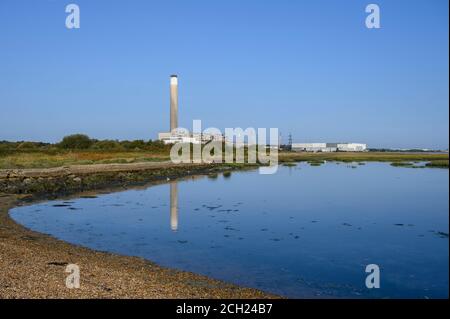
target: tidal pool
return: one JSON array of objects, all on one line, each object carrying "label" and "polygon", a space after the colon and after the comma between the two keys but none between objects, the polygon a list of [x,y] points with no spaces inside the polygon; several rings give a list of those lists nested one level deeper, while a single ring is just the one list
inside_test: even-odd
[{"label": "tidal pool", "polygon": [[[365,165],[328,163],[318,167],[303,163],[293,167],[280,167],[275,175],[259,175],[258,170],[247,172],[233,172],[231,176],[196,177],[150,187],[100,195],[96,198],[85,198],[53,201],[15,208],[10,211],[12,218],[30,229],[51,235],[62,240],[94,249],[127,255],[144,257],[161,265],[202,274],[237,284],[255,288],[289,297],[412,298],[448,298],[449,232],[449,171],[442,169],[393,167],[386,163],[369,163]],[[367,289],[365,267],[374,263],[380,267],[380,289]]]}]

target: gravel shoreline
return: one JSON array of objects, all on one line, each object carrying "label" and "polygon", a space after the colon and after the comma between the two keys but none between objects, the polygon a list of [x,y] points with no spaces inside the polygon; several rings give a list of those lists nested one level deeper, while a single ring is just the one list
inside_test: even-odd
[{"label": "gravel shoreline", "polygon": [[[209,174],[229,170],[229,167],[206,165],[188,168],[184,165],[167,167],[165,163],[159,166],[152,163],[151,169],[140,167],[137,171],[133,171],[133,167],[121,167],[115,164],[112,172],[105,168],[98,170],[92,167],[86,167],[87,171],[77,171],[77,177],[73,177],[73,172],[70,168],[60,169],[58,173],[45,176],[40,175],[38,170],[33,170],[33,183],[23,181],[29,178],[22,170],[11,177],[12,181],[5,181],[4,175],[0,180],[0,298],[280,298],[254,289],[241,287],[192,273],[161,267],[143,258],[122,256],[109,253],[96,251],[67,243],[47,235],[28,230],[11,219],[7,211],[13,207],[28,202],[77,194],[91,190],[113,191],[136,185],[150,185],[164,182],[168,178],[172,179],[195,174]],[[81,285],[79,289],[66,289],[65,280],[68,275],[65,270],[67,264],[76,264],[80,267]],[[78,187],[62,188],[68,179],[78,178],[82,179],[82,183],[75,183]],[[25,186],[45,184],[42,192],[33,192]],[[117,174],[125,173],[128,178],[117,178]],[[111,187],[107,187],[108,177],[111,177]],[[89,184],[87,181],[102,181]],[[56,185],[52,190],[51,186],[53,181]],[[100,171],[102,175],[99,180],[98,176]],[[4,193],[7,188],[10,194]]]}]

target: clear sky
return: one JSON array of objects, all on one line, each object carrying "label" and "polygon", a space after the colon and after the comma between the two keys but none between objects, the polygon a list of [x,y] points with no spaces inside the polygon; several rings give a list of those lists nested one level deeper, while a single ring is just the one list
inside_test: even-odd
[{"label": "clear sky", "polygon": [[[85,133],[95,138],[124,139],[155,139],[157,132],[169,130],[169,77],[173,72],[179,75],[180,126],[191,128],[193,119],[201,119],[205,127],[278,127],[284,139],[292,132],[294,141],[342,141],[365,142],[372,147],[419,147],[448,148],[449,120],[449,83],[448,0],[388,0],[384,1],[338,0],[188,0],[155,1],[149,0],[73,0],[81,9],[81,28],[69,30],[65,26],[65,7],[71,1],[49,0],[0,0],[0,140],[37,140],[54,142],[71,133]],[[365,24],[365,6],[373,2],[381,7],[381,29],[366,29]]]}]

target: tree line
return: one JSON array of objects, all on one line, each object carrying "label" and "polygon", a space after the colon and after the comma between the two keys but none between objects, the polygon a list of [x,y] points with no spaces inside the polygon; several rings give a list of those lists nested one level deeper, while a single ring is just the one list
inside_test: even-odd
[{"label": "tree line", "polygon": [[0,141],[0,152],[12,152],[16,151],[31,152],[35,151],[82,150],[113,151],[145,151],[166,152],[170,152],[170,146],[166,145],[160,141],[146,140],[100,140],[91,138],[85,134],[73,134],[64,137],[59,143],[51,143],[22,141],[15,142],[7,141]]}]

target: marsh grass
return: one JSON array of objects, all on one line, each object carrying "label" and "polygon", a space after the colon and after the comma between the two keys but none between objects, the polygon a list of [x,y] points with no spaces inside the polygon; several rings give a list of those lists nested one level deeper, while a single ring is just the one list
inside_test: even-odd
[{"label": "marsh grass", "polygon": [[383,162],[422,162],[443,160],[448,162],[449,157],[448,154],[440,153],[415,153],[385,152],[346,152],[324,153],[294,152],[280,152],[279,154],[280,162],[295,161],[329,161],[352,162],[368,162],[372,161]]},{"label": "marsh grass", "polygon": [[[347,152],[325,153],[293,152],[281,152],[279,155],[279,159],[280,163],[307,162],[312,166],[319,166],[325,162],[323,161],[339,163],[341,162],[346,163],[351,163],[355,165],[364,165],[368,162],[386,162],[391,163],[392,166],[400,167],[421,168],[427,167],[438,168],[448,168],[449,162],[449,155],[446,153],[415,153],[385,152]],[[413,163],[420,163],[427,162],[425,165],[417,165]]]},{"label": "marsh grass", "polygon": [[230,171],[225,171],[227,172],[223,172],[223,177],[226,178],[230,178],[232,174]]},{"label": "marsh grass", "polygon": [[432,168],[447,168],[448,170],[449,165],[449,161],[447,160],[434,160],[429,162],[424,165],[419,165],[418,166],[419,162],[395,162],[391,163],[392,166],[399,167],[418,168],[423,168],[427,167]]},{"label": "marsh grass", "polygon": [[437,168],[449,168],[449,161],[448,159],[446,160],[435,160],[425,164],[426,167]]},{"label": "marsh grass", "polygon": [[57,153],[37,152],[24,153],[22,152],[5,155],[0,155],[0,169],[27,168],[47,168],[71,165],[106,164],[115,163],[127,163],[150,162],[166,161],[169,160],[168,154],[161,153],[139,152],[132,152],[78,151],[62,151]]},{"label": "marsh grass", "polygon": [[298,165],[294,162],[284,162],[286,163],[282,163],[281,165],[287,167],[295,167]]},{"label": "marsh grass", "polygon": [[409,162],[394,162],[390,164],[391,166],[398,167],[413,167],[414,165],[413,163]]},{"label": "marsh grass", "polygon": [[[100,150],[96,149],[80,150],[64,150],[46,145],[34,148],[27,144],[24,145],[20,144],[15,148],[10,147],[6,149],[4,144],[0,144],[3,148],[2,152],[0,148],[0,169],[29,168],[47,168],[74,165],[125,163],[156,162],[170,161],[169,149],[157,149],[158,145],[152,146],[155,149],[147,150],[143,150],[131,149],[132,144],[128,150]],[[367,152],[359,153],[346,152],[326,153],[287,152],[280,152],[278,159],[280,164],[284,166],[295,166],[297,162],[307,162],[312,166],[319,166],[325,163],[325,161],[339,163],[339,162],[350,163],[353,165],[363,165],[367,162],[391,162],[393,166],[414,167],[414,162],[425,162],[427,167],[444,168],[448,168],[449,162],[448,154],[426,153]],[[250,164],[235,164],[227,164],[228,166],[237,165],[252,165]]]}]

